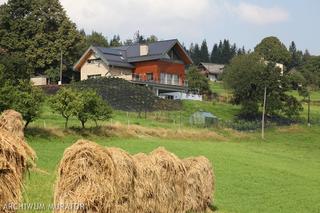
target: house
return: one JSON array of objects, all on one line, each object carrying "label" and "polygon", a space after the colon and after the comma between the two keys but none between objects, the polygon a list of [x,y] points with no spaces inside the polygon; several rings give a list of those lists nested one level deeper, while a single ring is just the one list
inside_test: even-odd
[{"label": "house", "polygon": [[180,92],[170,92],[166,93],[162,93],[158,96],[165,99],[178,100],[187,100],[202,101],[203,99],[202,95],[190,93]]},{"label": "house", "polygon": [[187,90],[187,86],[185,70],[186,65],[192,64],[192,60],[177,39],[167,40],[146,44],[136,44],[125,46],[106,48],[102,47],[92,46],[86,51],[74,67],[75,70],[80,72],[81,80],[85,80],[90,78],[107,77],[115,77],[124,79],[136,84],[147,86],[155,92],[159,97],[162,93],[179,92],[184,92]]},{"label": "house", "polygon": [[224,70],[225,65],[220,64],[206,63],[201,62],[198,66],[199,71],[204,75],[211,81],[217,81],[221,78],[220,77]]}]

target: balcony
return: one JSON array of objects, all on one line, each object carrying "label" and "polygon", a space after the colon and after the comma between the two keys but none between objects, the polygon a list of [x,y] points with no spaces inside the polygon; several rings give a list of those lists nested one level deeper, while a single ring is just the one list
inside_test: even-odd
[{"label": "balcony", "polygon": [[160,79],[150,73],[146,73],[148,74],[133,74],[132,77],[132,82],[136,83],[149,84],[155,85],[156,84],[165,86],[165,85],[169,86],[182,87],[188,87],[188,83],[187,81],[177,77],[168,77],[168,75],[164,75],[160,76]]}]

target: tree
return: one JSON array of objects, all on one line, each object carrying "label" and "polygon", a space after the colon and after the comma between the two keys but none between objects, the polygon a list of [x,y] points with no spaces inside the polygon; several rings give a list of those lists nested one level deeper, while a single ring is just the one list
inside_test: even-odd
[{"label": "tree", "polygon": [[23,119],[26,121],[25,126],[26,127],[32,122],[36,119],[40,117],[41,109],[44,100],[44,96],[43,92],[40,88],[36,87],[34,87],[30,81],[24,80],[25,81],[20,81],[20,82],[16,91],[15,97],[15,101],[12,103],[12,107],[10,108],[14,109],[22,114]]},{"label": "tree", "polygon": [[159,39],[154,35],[150,35],[146,40],[147,43],[153,43],[158,41]]},{"label": "tree", "polygon": [[110,47],[117,47],[122,45],[121,40],[119,35],[114,35],[110,42]]},{"label": "tree", "polygon": [[190,56],[192,59],[194,63],[194,64],[198,65],[201,61],[201,57],[200,53],[201,55],[200,49],[198,44],[196,43],[192,48],[191,50],[190,48]]},{"label": "tree", "polygon": [[202,45],[201,43],[200,54],[200,58],[201,62],[209,62],[209,55],[208,48],[206,40],[203,40]]},{"label": "tree", "polygon": [[92,31],[92,33],[91,34],[86,36],[86,40],[87,48],[91,46],[91,45],[104,47],[108,47],[109,45],[107,38],[108,37],[106,37],[101,33],[95,32],[97,31]]},{"label": "tree", "polygon": [[219,55],[220,57],[218,46],[217,44],[214,44],[211,54],[210,59],[211,63],[219,63],[218,61]]},{"label": "tree", "polygon": [[193,66],[188,69],[187,74],[188,86],[190,90],[197,91],[201,94],[207,93],[210,92],[209,82],[208,78],[207,78],[198,71],[197,67]]},{"label": "tree", "polygon": [[284,115],[290,118],[297,116],[302,109],[301,103],[296,100],[293,96],[286,94],[291,88],[287,74],[281,74],[280,70],[276,67],[274,63],[270,63],[267,65],[261,60],[261,56],[257,54],[248,54],[235,57],[227,67],[224,76],[224,81],[227,86],[232,89],[234,95],[233,102],[242,106],[240,116],[247,119],[257,118],[259,114],[259,108],[262,104],[263,100],[264,89],[267,88],[267,99],[266,112],[269,116],[278,115]]},{"label": "tree", "polygon": [[276,63],[281,63],[287,66],[290,60],[290,55],[285,45],[276,37],[266,37],[268,38],[264,38],[254,49],[257,54],[258,54],[265,60]]},{"label": "tree", "polygon": [[314,89],[318,89],[320,86],[320,56],[308,56],[306,59],[306,60],[303,65],[298,68],[298,69],[302,74],[306,80],[309,87]]},{"label": "tree", "polygon": [[76,114],[78,109],[83,107],[83,103],[78,93],[73,89],[64,87],[57,92],[57,94],[50,98],[50,105],[53,110],[58,113],[64,118],[65,118],[65,128],[68,128],[68,123],[69,119],[72,115]]},{"label": "tree", "polygon": [[136,44],[145,43],[146,41],[145,37],[141,34],[140,33],[138,30],[134,35],[133,42]]},{"label": "tree", "polygon": [[79,92],[80,98],[82,103],[79,108],[77,108],[74,115],[77,116],[78,120],[81,122],[82,128],[85,128],[85,123],[90,119],[94,120],[97,126],[97,120],[107,120],[111,118],[112,110],[110,106],[99,96],[97,94],[94,90],[87,90],[85,91]]},{"label": "tree", "polygon": [[32,85],[29,80],[17,80],[7,79],[4,74],[6,72],[4,66],[0,64],[0,112],[9,109],[13,109],[21,113],[23,118],[26,122],[25,126],[26,128],[29,124],[40,116],[40,111],[44,98],[42,90]]},{"label": "tree", "polygon": [[302,65],[303,59],[303,55],[302,51],[297,50],[296,46],[294,41],[292,41],[289,48],[290,58],[289,64],[288,65],[288,69],[290,70],[301,65]]},{"label": "tree", "polygon": [[9,0],[8,3],[1,6],[0,25],[0,47],[6,50],[10,53],[20,54],[22,58],[25,58],[29,74],[42,74],[48,69],[54,68],[55,69],[59,68],[60,64],[60,54],[63,53],[64,62],[65,66],[65,70],[73,65],[74,61],[80,57],[79,49],[83,42],[84,38],[77,30],[75,24],[71,22],[63,8],[58,0],[49,1],[45,0],[25,0],[21,1],[15,0]]}]

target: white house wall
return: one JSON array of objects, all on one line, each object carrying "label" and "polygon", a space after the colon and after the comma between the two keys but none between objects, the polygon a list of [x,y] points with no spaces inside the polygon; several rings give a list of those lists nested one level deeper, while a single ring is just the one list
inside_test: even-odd
[{"label": "white house wall", "polygon": [[116,77],[121,78],[127,80],[132,80],[132,70],[123,68],[114,67],[110,67],[106,65],[103,61],[92,61],[92,63],[88,63],[88,60],[93,60],[97,58],[93,55],[91,55],[81,68],[81,80],[87,80],[89,76],[96,76],[100,75],[102,77]]}]

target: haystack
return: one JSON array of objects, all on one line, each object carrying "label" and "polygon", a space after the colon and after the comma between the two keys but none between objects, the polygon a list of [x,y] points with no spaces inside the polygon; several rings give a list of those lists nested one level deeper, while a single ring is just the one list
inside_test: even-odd
[{"label": "haystack", "polygon": [[195,158],[188,158],[183,160],[184,165],[187,170],[187,185],[185,198],[185,202],[186,210],[192,212],[207,212],[207,211],[211,204],[213,199],[212,195],[214,191],[214,177],[213,173],[212,166],[208,159],[204,157],[197,157]]},{"label": "haystack", "polygon": [[13,134],[4,129],[0,129],[0,208],[3,208],[5,204],[12,203],[19,204],[22,198],[22,182],[24,173],[31,167],[34,165],[35,153],[24,141],[19,138],[12,135]]},{"label": "haystack", "polygon": [[149,156],[143,153],[140,153],[133,156],[134,161],[137,167],[137,175],[135,187],[134,201],[134,205],[133,212],[138,213],[154,213],[156,209],[159,205],[159,189],[160,177],[159,170],[155,166],[151,160]]},{"label": "haystack", "polygon": [[8,204],[19,204],[21,200],[22,196],[22,180],[21,176],[17,173],[15,168],[9,164],[5,158],[1,157],[0,158],[0,206],[1,212],[14,212],[14,210],[9,208]]},{"label": "haystack", "polygon": [[117,148],[107,148],[107,151],[109,151],[114,162],[116,170],[115,175],[115,185],[117,196],[114,212],[121,213],[126,213],[131,212],[134,204],[133,200],[134,196],[135,182],[137,174],[137,169],[133,159],[129,154],[122,150]]},{"label": "haystack", "polygon": [[[65,151],[58,170],[58,180],[56,186],[54,200],[55,205],[78,203],[79,204],[84,204],[85,210],[81,208],[75,212],[99,212],[110,213],[114,212],[116,199],[117,201],[115,186],[115,166],[111,156],[111,153],[101,146],[89,141],[80,140]],[[54,212],[70,212],[70,210],[61,209]]]},{"label": "haystack", "polygon": [[158,194],[159,202],[156,208],[156,212],[163,213],[161,212],[170,213],[172,212],[177,213],[181,213],[185,212],[185,207],[184,200],[185,202],[186,174],[186,169],[182,161],[173,154],[169,152],[163,148],[158,148],[150,154],[150,158],[153,162],[155,168],[159,170],[160,181],[159,182],[159,189]]},{"label": "haystack", "polygon": [[17,137],[21,138],[19,139],[24,139],[24,122],[21,114],[13,110],[5,110],[0,116],[0,128],[4,129],[10,132]]}]

